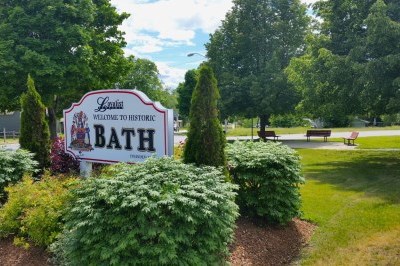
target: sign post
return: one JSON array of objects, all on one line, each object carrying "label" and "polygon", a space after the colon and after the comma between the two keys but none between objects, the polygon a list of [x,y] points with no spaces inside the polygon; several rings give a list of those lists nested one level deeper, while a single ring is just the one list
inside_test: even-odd
[{"label": "sign post", "polygon": [[160,157],[173,155],[173,111],[165,108],[158,102],[153,102],[142,92],[135,90],[102,90],[90,92],[84,95],[78,103],[74,103],[70,108],[64,111],[65,151],[81,161],[81,174],[88,176],[91,172],[91,162],[106,163],[113,163],[120,162],[135,163],[142,162],[151,156]]}]

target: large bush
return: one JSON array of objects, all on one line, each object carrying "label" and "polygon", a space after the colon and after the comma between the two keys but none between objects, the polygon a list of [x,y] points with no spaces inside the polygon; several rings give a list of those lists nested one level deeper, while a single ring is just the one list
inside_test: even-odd
[{"label": "large bush", "polygon": [[54,242],[57,235],[61,232],[63,227],[62,218],[64,214],[66,206],[70,197],[70,190],[71,186],[75,186],[77,182],[74,178],[58,178],[45,175],[40,181],[34,181],[29,176],[25,176],[22,181],[15,185],[5,188],[9,195],[8,201],[0,210],[0,236],[3,237],[12,234],[20,239],[26,238],[34,242],[39,245],[46,246]]},{"label": "large bush", "polygon": [[301,170],[299,157],[295,151],[286,146],[279,143],[267,142],[236,142],[227,146],[227,152],[228,162],[233,179],[239,186],[237,201],[240,207],[241,213],[252,216],[257,216],[266,218],[268,222],[284,224],[300,214],[300,208],[301,202],[299,190],[299,185],[305,182],[301,174]]},{"label": "large bush", "polygon": [[64,138],[60,137],[56,137],[52,142],[50,157],[50,169],[53,175],[54,174],[58,174],[77,173],[79,172],[79,161],[69,154],[65,152],[64,145]]},{"label": "large bush", "polygon": [[290,114],[286,114],[284,115],[271,115],[270,119],[269,119],[271,128],[272,127],[282,127],[286,128],[303,126],[305,123],[301,116]]},{"label": "large bush", "polygon": [[227,245],[232,239],[235,220],[238,215],[238,208],[234,201],[234,185],[224,182],[225,177],[221,171],[213,167],[198,168],[192,165],[187,165],[169,158],[157,159],[152,158],[144,163],[135,165],[119,164],[108,169],[108,175],[95,179],[89,179],[74,193],[75,203],[66,218],[66,229],[61,237],[52,247],[60,263],[75,265],[207,265],[222,263],[226,257],[228,250]]},{"label": "large bush", "polygon": [[20,149],[16,151],[12,151],[6,150],[0,148],[0,203],[5,201],[6,196],[4,192],[4,188],[10,184],[14,184],[22,179],[24,173],[31,173],[35,172],[35,168],[38,163],[33,160],[33,154],[25,150]]}]

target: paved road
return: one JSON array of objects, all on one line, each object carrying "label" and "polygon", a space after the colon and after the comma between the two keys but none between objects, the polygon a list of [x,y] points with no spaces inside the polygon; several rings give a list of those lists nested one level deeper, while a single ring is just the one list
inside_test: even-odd
[{"label": "paved road", "polygon": [[[294,148],[313,148],[336,149],[353,149],[355,146],[348,146],[338,142],[326,142],[328,143],[320,142],[306,142],[306,137],[302,134],[285,134],[280,136],[280,140],[284,143]],[[380,130],[376,131],[359,131],[359,137],[378,136],[400,136],[400,130]],[[182,135],[183,131],[178,134],[174,134],[174,145],[178,144],[186,139],[186,135]],[[331,137],[334,138],[339,138],[346,137],[350,136],[351,132],[332,132]],[[15,150],[19,148],[19,144],[7,144],[5,145],[0,143],[0,147],[5,147],[6,149]],[[252,136],[244,136],[242,137],[228,137],[227,140],[250,140]],[[258,136],[254,136],[253,139],[258,139]]]},{"label": "paved road", "polygon": [[[359,133],[359,137],[380,136],[394,136],[399,135],[400,137],[400,130],[380,130],[378,131],[360,131]],[[304,133],[302,134],[287,134],[281,135],[280,140],[306,140],[306,136],[305,138]],[[334,138],[339,138],[346,137],[350,136],[351,132],[332,132],[331,137]],[[176,144],[186,139],[186,135],[175,135],[174,141],[175,143]],[[237,137],[227,137],[227,139],[231,140],[235,140],[237,139],[242,140],[251,139],[251,136],[239,136]],[[253,139],[258,139],[258,136],[254,136]]]},{"label": "paved road", "polygon": [[[304,134],[284,134],[278,139],[283,143],[293,148],[304,148],[327,149],[353,149],[357,146],[349,146],[345,145],[341,142],[317,142],[313,141],[307,142]],[[380,136],[400,136],[400,130],[380,130],[376,131],[359,131],[359,137]],[[351,132],[332,132],[331,137],[334,138],[338,138],[349,137],[351,134]],[[227,137],[228,140],[251,140],[251,136],[239,136],[237,137]],[[175,135],[174,142],[176,144],[186,139],[186,135]],[[258,136],[254,136],[253,139],[258,139]]]}]

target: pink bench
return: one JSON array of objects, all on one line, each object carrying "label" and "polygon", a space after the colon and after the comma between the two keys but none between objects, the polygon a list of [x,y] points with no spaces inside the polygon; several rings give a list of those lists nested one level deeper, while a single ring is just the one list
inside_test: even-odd
[{"label": "pink bench", "polygon": [[[350,136],[346,138],[343,138],[344,144],[350,145],[355,145],[354,142],[356,138],[357,140],[357,138],[359,134],[359,132],[352,132]],[[352,144],[351,143],[352,141]]]}]

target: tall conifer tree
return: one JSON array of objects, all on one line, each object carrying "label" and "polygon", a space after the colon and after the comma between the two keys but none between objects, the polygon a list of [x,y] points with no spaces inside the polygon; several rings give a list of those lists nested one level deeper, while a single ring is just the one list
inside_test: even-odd
[{"label": "tall conifer tree", "polygon": [[226,165],[226,161],[224,151],[226,140],[218,116],[217,102],[219,98],[219,91],[217,87],[217,81],[212,70],[208,65],[205,64],[200,67],[199,74],[199,79],[193,92],[192,100],[190,110],[190,127],[189,127],[187,140],[184,151],[184,163],[193,163],[197,165],[224,166]]},{"label": "tall conifer tree", "polygon": [[22,111],[21,116],[21,131],[19,140],[21,148],[31,151],[35,154],[34,158],[38,161],[41,168],[47,167],[49,163],[50,141],[50,134],[48,124],[45,118],[45,107],[41,101],[41,97],[35,88],[34,81],[29,74],[28,77],[27,84],[28,90],[21,98],[21,107]]}]

